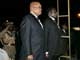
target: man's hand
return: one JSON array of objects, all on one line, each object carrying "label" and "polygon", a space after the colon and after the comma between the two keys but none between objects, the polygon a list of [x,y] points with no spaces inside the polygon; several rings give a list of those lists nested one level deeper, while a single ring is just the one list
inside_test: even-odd
[{"label": "man's hand", "polygon": [[28,55],[27,59],[29,60],[33,60],[33,55]]},{"label": "man's hand", "polygon": [[48,52],[45,52],[46,57],[48,58]]}]

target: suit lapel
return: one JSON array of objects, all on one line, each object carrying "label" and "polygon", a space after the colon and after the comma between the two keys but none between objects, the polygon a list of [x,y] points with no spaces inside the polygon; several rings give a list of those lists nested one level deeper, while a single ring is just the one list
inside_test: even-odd
[{"label": "suit lapel", "polygon": [[51,20],[53,23],[57,25],[56,21],[55,21],[50,18],[48,19]]},{"label": "suit lapel", "polygon": [[60,29],[60,27],[54,19],[53,21],[50,17],[49,19],[58,27],[56,28]]},{"label": "suit lapel", "polygon": [[34,17],[36,16],[34,16],[31,14],[30,14],[34,19],[40,27],[41,28],[42,28],[40,24],[41,23],[39,23],[37,18]]}]

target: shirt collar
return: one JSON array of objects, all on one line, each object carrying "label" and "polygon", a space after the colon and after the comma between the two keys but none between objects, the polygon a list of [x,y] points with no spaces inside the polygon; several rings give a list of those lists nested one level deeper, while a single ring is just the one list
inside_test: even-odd
[{"label": "shirt collar", "polygon": [[51,16],[49,16],[54,22],[55,20],[55,18]]},{"label": "shirt collar", "polygon": [[31,11],[30,13],[36,17],[34,18],[38,18],[38,17],[35,13]]}]

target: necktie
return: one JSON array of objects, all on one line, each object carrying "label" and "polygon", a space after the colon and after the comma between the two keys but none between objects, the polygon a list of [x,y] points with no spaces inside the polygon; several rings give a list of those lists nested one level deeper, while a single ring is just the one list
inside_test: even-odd
[{"label": "necktie", "polygon": [[41,25],[41,26],[43,30],[43,25],[41,21],[39,21],[41,20],[37,18],[40,25]]}]

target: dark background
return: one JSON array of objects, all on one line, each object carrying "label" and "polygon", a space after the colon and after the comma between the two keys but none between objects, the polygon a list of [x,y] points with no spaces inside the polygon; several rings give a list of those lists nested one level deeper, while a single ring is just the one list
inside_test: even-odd
[{"label": "dark background", "polygon": [[[28,10],[29,3],[33,0],[0,0],[0,21],[1,23],[8,19],[10,21],[14,21],[15,23],[15,24],[19,25],[22,20],[22,17],[27,14],[27,13],[29,9]],[[80,4],[79,0],[70,0],[70,6],[71,14],[70,12],[71,16],[71,26],[80,26],[80,18],[77,17],[77,14],[80,10]],[[37,0],[40,1],[43,7],[43,12],[42,17],[45,18],[46,18],[47,14],[48,13],[46,13],[48,8],[51,7],[55,7],[56,9],[57,5],[57,0]],[[67,14],[67,7],[66,9],[67,5],[67,0],[59,0],[60,4],[59,3],[60,7],[59,10],[60,8],[60,14]]]}]

